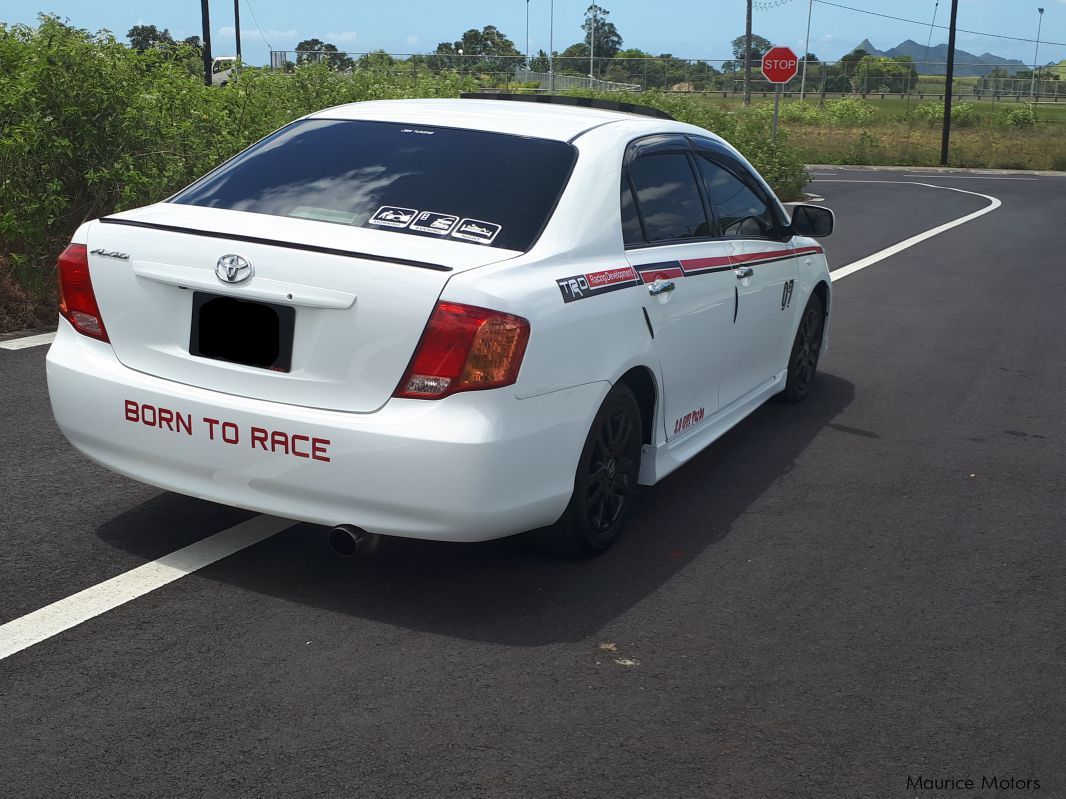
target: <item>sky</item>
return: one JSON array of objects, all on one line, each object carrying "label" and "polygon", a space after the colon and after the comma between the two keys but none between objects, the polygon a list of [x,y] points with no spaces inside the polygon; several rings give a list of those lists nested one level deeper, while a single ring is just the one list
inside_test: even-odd
[{"label": "sky", "polygon": [[[393,53],[431,52],[439,42],[457,40],[466,29],[494,24],[525,52],[527,39],[526,14],[528,8],[528,44],[531,52],[549,48],[551,0],[495,0],[378,2],[266,0],[240,0],[242,48],[246,63],[268,64],[270,50],[292,49],[301,39],[318,38],[351,53],[381,49]],[[671,0],[662,3],[632,0],[600,0],[627,46],[684,58],[731,59],[730,40],[744,32],[744,0]],[[866,37],[879,49],[888,49],[907,38],[926,43],[935,9],[936,23],[946,25],[952,0],[833,0],[840,4],[922,21],[922,25],[894,21],[813,1],[809,50],[825,61],[840,58]],[[179,38],[201,34],[200,3],[195,0],[3,0],[0,4],[0,22],[34,24],[39,11],[53,13],[82,29],[109,29],[122,39],[131,26],[151,23]],[[1037,37],[1039,3],[1044,6],[1039,64],[1066,60],[1066,45],[1066,30],[1066,0],[959,0],[958,27],[1030,39]],[[753,32],[802,53],[809,10],[809,0],[755,0]],[[988,52],[1032,64],[1036,43],[958,33],[956,47],[978,54]],[[559,51],[582,38],[581,20],[591,0],[554,0],[554,48]],[[211,0],[212,49],[215,56],[234,54],[234,0]],[[947,30],[933,29],[932,44],[947,42]]]}]

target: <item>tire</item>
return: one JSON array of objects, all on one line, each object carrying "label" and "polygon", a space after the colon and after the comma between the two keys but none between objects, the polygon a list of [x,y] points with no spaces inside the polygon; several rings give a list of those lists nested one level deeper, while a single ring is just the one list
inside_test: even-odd
[{"label": "tire", "polygon": [[541,542],[552,551],[572,558],[587,558],[600,554],[611,546],[621,533],[636,496],[642,446],[641,414],[635,395],[627,385],[619,383],[611,389],[594,418],[579,459],[574,482],[574,491],[565,512],[554,525],[541,531]]},{"label": "tire", "polygon": [[825,320],[823,304],[818,294],[812,294],[801,316],[796,335],[790,354],[785,390],[780,395],[783,402],[796,403],[803,401],[809,393],[814,380],[822,343]]}]

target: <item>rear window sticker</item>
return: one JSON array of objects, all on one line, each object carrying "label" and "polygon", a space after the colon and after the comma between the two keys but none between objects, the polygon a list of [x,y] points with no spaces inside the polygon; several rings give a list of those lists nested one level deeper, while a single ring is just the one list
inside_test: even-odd
[{"label": "rear window sticker", "polygon": [[459,218],[457,215],[425,211],[419,214],[410,225],[410,230],[418,231],[443,236],[451,232]]},{"label": "rear window sticker", "polygon": [[464,218],[451,234],[452,237],[484,244],[491,243],[501,230],[501,226],[497,224],[469,218]]},{"label": "rear window sticker", "polygon": [[417,209],[413,209],[390,206],[382,206],[374,213],[368,221],[369,224],[396,228],[404,228],[408,226],[418,212]]}]

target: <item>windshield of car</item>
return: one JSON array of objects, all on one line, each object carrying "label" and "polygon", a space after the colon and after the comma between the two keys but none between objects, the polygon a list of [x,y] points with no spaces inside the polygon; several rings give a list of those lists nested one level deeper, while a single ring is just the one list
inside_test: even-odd
[{"label": "windshield of car", "polygon": [[298,121],[269,136],[170,199],[169,202],[307,219],[523,251],[530,248],[546,223],[566,183],[577,154],[574,147],[563,142],[471,130],[356,120],[315,119]]}]

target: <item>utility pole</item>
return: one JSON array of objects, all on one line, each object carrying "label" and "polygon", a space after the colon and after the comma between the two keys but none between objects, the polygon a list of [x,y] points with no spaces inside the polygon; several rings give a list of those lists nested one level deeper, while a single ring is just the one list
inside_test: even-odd
[{"label": "utility pole", "polygon": [[809,39],[814,0],[809,0],[809,8],[804,50],[801,82],[800,101],[803,101],[805,94],[805,86],[807,67],[809,48]]},{"label": "utility pole", "polygon": [[203,45],[204,82],[206,86],[212,86],[212,61],[210,31],[209,0],[201,0]]},{"label": "utility pole", "polygon": [[239,4],[240,0],[234,0],[234,20],[236,43],[236,57],[239,63],[242,58],[241,43],[240,20]]},{"label": "utility pole", "polygon": [[1036,42],[1036,49],[1034,55],[1034,65],[1031,86],[1031,99],[1035,100],[1036,81],[1038,66],[1038,58],[1040,39],[1040,35],[1042,23],[1042,17],[1044,12],[1044,8],[1038,8],[1039,15],[1038,20],[1038,28]]},{"label": "utility pole", "polygon": [[549,40],[549,92],[554,93],[555,84],[554,63],[553,33],[554,15],[554,0],[551,0],[550,7]]},{"label": "utility pole", "polygon": [[526,0],[526,37],[525,48],[527,69],[531,66],[530,60],[529,39],[529,4],[530,0]]},{"label": "utility pole", "polygon": [[594,48],[595,34],[596,12],[596,6],[593,4],[593,12],[590,27],[590,61],[589,74],[590,80],[593,79],[593,66]]},{"label": "utility pole", "polygon": [[745,50],[744,57],[744,105],[749,107],[751,100],[751,51],[752,29],[752,0],[747,0],[746,5]]},{"label": "utility pole", "polygon": [[953,80],[958,0],[952,0],[951,10],[950,14],[947,70],[946,81],[943,130],[940,162],[942,166],[947,166],[950,136]]}]

